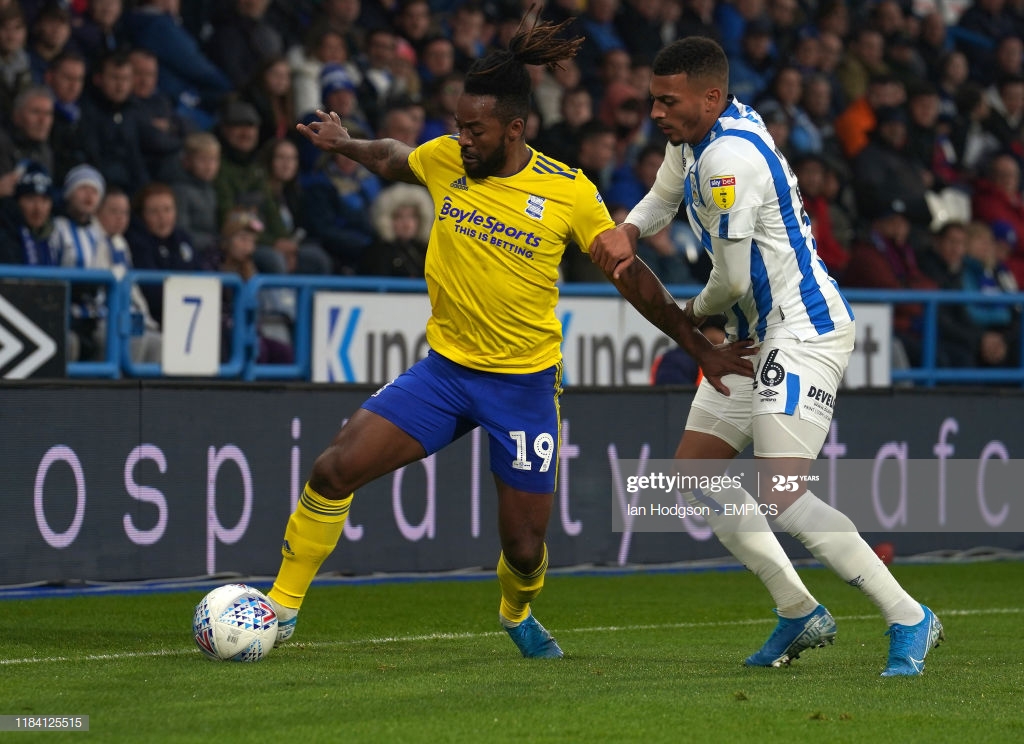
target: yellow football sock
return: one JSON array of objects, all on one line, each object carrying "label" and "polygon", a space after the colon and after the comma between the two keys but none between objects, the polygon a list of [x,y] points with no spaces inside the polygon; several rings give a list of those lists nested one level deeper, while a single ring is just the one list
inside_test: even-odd
[{"label": "yellow football sock", "polygon": [[525,620],[529,613],[529,604],[542,590],[548,563],[548,552],[545,544],[543,557],[539,566],[529,574],[523,574],[508,564],[503,553],[500,555],[497,568],[497,575],[502,594],[499,611],[502,618],[517,624]]},{"label": "yellow football sock", "polygon": [[312,581],[323,562],[332,552],[340,539],[353,497],[353,494],[340,501],[325,499],[306,483],[295,511],[289,518],[281,550],[283,560],[269,597],[285,607],[295,609],[299,608]]}]

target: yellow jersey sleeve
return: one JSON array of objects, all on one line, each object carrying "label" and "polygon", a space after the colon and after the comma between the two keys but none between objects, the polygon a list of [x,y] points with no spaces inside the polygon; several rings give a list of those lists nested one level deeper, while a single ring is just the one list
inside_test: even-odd
[{"label": "yellow jersey sleeve", "polygon": [[561,326],[556,316],[558,267],[567,243],[574,242],[585,252],[597,234],[614,226],[599,192],[583,173],[531,150],[531,159],[523,170],[509,177],[468,178],[463,167],[457,137],[446,135],[419,146],[409,156],[410,167],[431,193],[435,208],[435,220],[429,241],[425,273],[432,310],[427,326],[427,341],[433,349],[457,363],[474,369],[512,373],[534,373],[560,361]]}]

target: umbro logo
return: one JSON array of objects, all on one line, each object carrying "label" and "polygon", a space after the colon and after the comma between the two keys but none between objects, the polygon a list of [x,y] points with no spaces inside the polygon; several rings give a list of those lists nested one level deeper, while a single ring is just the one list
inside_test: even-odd
[{"label": "umbro logo", "polygon": [[765,389],[757,394],[762,397],[767,399],[771,399],[779,395],[777,391],[770,389]]},{"label": "umbro logo", "polygon": [[464,191],[468,191],[469,189],[466,178],[467,177],[463,176],[451,182],[450,187],[451,188]]}]

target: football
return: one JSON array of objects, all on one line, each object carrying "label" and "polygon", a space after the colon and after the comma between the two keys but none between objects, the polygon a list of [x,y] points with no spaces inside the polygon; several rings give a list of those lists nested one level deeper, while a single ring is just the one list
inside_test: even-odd
[{"label": "football", "polygon": [[273,647],[276,639],[278,622],[276,614],[269,599],[259,591],[245,584],[230,584],[213,589],[196,605],[193,621],[193,637],[200,650],[210,659],[246,662],[254,662],[263,659]]}]

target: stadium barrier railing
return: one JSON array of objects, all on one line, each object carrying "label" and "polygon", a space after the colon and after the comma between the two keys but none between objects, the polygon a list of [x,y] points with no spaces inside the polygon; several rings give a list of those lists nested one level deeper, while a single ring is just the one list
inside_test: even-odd
[{"label": "stadium barrier railing", "polygon": [[[331,277],[325,276],[259,275],[244,283],[236,274],[202,273],[206,277],[217,277],[232,295],[233,324],[228,358],[219,366],[217,377],[250,380],[310,380],[310,362],[313,331],[313,297],[317,291],[342,291],[384,293],[426,293],[424,280],[369,277]],[[922,358],[920,367],[891,369],[892,384],[910,383],[931,388],[941,383],[1024,385],[1024,363],[1017,358],[1012,366],[993,368],[939,368],[939,306],[952,303],[1024,307],[1024,292],[1005,294],[943,290],[883,290],[842,289],[848,301],[858,303],[915,304],[923,307]],[[159,363],[135,363],[130,357],[128,340],[133,332],[129,291],[133,284],[156,283],[181,273],[158,271],[130,271],[120,282],[108,271],[58,268],[43,268],[0,265],[0,279],[55,280],[75,284],[98,285],[105,288],[106,315],[115,320],[107,325],[117,333],[107,333],[102,360],[67,362],[67,376],[80,378],[159,377],[162,373]],[[257,356],[262,292],[287,289],[295,292],[294,315],[289,322],[295,361],[289,364],[258,363]],[[615,297],[619,295],[611,284],[561,284],[559,293],[568,297]],[[695,296],[702,287],[693,285],[669,285],[669,290],[679,299]],[[1019,348],[1024,352],[1024,323],[1020,324]]]}]

